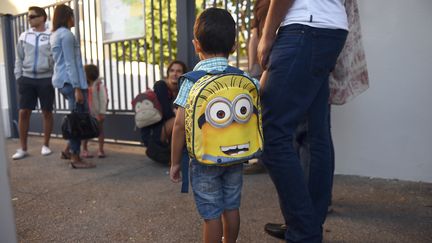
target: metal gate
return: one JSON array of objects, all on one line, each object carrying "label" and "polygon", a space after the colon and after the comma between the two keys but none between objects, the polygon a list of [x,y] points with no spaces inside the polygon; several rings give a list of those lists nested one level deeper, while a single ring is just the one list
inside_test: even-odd
[{"label": "metal gate", "polygon": [[[164,75],[167,63],[174,59],[183,60],[191,69],[198,60],[194,53],[191,41],[193,37],[193,26],[196,14],[206,8],[211,7],[219,7],[227,9],[231,12],[237,24],[237,49],[230,59],[231,64],[245,68],[247,67],[246,53],[250,30],[250,17],[254,0],[209,0],[143,0],[143,13],[145,24],[145,33],[143,37],[123,40],[104,41],[102,37],[101,11],[107,11],[100,8],[101,0],[67,0],[44,7],[50,21],[53,15],[54,9],[58,4],[65,4],[74,9],[76,27],[72,30],[80,41],[83,59],[83,63],[97,65],[108,89],[109,104],[105,122],[105,135],[107,139],[116,142],[140,142],[139,132],[134,127],[133,112],[131,102],[136,95],[148,88],[152,88],[154,82],[161,79]],[[20,34],[28,28],[27,14],[23,13],[14,16],[10,15],[2,16],[6,71],[6,76],[8,83],[10,116],[12,120],[12,133],[14,137],[18,137],[17,128],[18,115],[16,83],[13,72],[15,44]],[[60,136],[60,123],[64,114],[70,112],[64,99],[56,90],[53,136]],[[35,110],[31,117],[30,133],[41,134],[43,130],[42,115],[39,110]]]}]

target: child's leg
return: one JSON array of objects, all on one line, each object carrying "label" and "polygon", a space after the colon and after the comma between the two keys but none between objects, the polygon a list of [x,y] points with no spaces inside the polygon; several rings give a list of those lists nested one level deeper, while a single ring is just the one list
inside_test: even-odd
[{"label": "child's leg", "polygon": [[222,216],[223,224],[223,229],[224,243],[235,243],[238,236],[240,225],[240,218],[239,209],[235,209],[233,210],[225,210]]},{"label": "child's leg", "polygon": [[241,198],[242,180],[242,176],[243,164],[236,164],[238,165],[227,166],[223,175],[223,183],[224,205],[224,210],[222,215],[223,223],[223,227],[224,243],[235,243],[239,233],[240,223],[240,215],[239,211]]},{"label": "child's leg", "polygon": [[82,142],[83,151],[88,151],[88,140],[82,140],[82,141],[81,144]]},{"label": "child's leg", "polygon": [[99,134],[98,140],[99,146],[99,155],[104,155],[104,128],[103,123],[104,125],[104,120],[103,118],[99,118],[98,122]]},{"label": "child's leg", "polygon": [[223,167],[215,166],[208,166],[200,164],[195,160],[191,160],[190,173],[191,184],[197,209],[199,213],[204,220],[203,236],[204,242],[208,243],[211,242],[220,243],[222,239],[223,231],[221,216],[225,207],[224,206],[224,199],[221,176],[225,170]]},{"label": "child's leg", "polygon": [[222,226],[222,222],[220,218],[216,218],[218,219],[205,220],[204,223],[203,235],[204,241],[206,243],[220,243],[222,238],[223,232]]},{"label": "child's leg", "polygon": [[93,158],[93,157],[88,151],[88,140],[81,140],[81,144],[83,148],[81,152],[81,157],[86,158]]}]

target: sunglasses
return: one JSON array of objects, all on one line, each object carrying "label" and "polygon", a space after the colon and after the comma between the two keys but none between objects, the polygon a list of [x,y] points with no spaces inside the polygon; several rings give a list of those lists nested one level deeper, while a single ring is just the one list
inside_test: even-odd
[{"label": "sunglasses", "polygon": [[41,17],[41,15],[29,15],[28,18],[30,19],[34,19],[40,17]]}]

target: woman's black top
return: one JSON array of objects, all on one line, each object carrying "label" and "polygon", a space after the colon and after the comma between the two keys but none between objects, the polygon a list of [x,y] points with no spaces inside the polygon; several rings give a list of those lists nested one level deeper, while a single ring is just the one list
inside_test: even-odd
[{"label": "woman's black top", "polygon": [[153,89],[157,96],[158,100],[161,105],[162,111],[162,118],[161,122],[165,122],[165,121],[170,119],[175,116],[173,109],[174,108],[173,104],[174,100],[174,96],[165,81],[161,80],[155,83]]}]

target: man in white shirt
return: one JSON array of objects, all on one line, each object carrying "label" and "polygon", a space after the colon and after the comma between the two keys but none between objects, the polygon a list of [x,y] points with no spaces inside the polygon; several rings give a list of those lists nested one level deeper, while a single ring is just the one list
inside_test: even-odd
[{"label": "man in white shirt", "polygon": [[[276,187],[279,197],[282,211],[287,227],[285,238],[287,242],[322,242],[322,226],[325,220],[328,206],[331,198],[332,171],[329,123],[328,115],[329,111],[328,101],[329,97],[329,75],[345,42],[348,27],[347,18],[342,0],[271,0],[269,10],[258,47],[258,58],[262,67],[268,71],[268,80],[262,89],[263,121],[264,140],[265,146],[263,160]],[[293,135],[300,121],[306,116],[308,120],[308,124],[310,148],[310,169],[308,181],[306,181],[298,156],[293,146]]]}]

